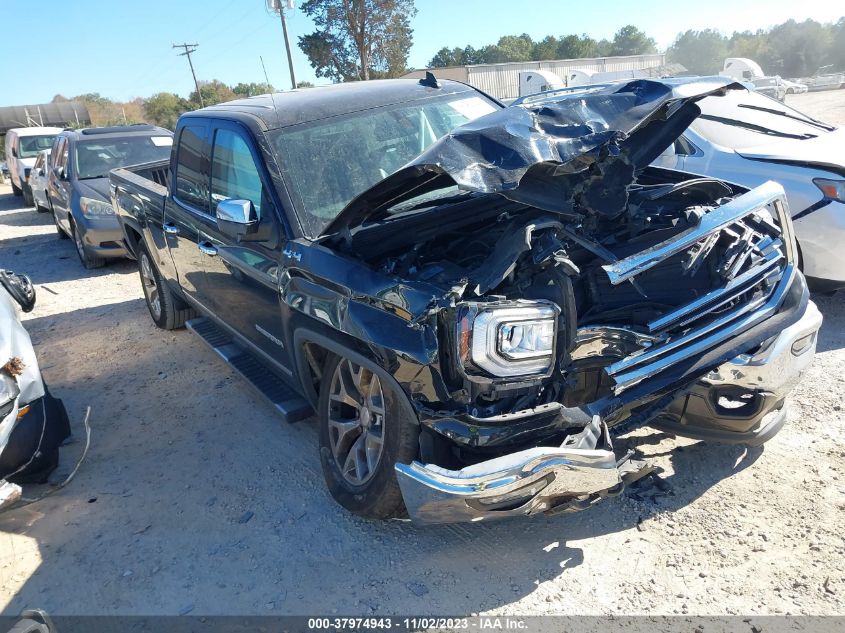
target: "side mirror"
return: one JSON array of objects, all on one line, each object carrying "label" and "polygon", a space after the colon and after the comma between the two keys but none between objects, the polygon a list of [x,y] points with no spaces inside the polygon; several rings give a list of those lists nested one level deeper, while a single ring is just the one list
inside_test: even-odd
[{"label": "side mirror", "polygon": [[45,174],[45,170],[43,168],[39,168],[37,171],[37,175],[42,178]]},{"label": "side mirror", "polygon": [[64,168],[62,167],[53,167],[52,170],[54,175],[60,180],[65,180],[65,175]]},{"label": "side mirror", "polygon": [[252,202],[248,200],[229,199],[219,202],[216,208],[216,218],[218,227],[225,235],[239,240],[257,231],[259,223],[258,217]]}]

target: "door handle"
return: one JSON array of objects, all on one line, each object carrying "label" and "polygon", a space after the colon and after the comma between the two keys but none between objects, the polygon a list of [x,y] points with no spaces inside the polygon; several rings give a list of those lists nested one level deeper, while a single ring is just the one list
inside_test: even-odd
[{"label": "door handle", "polygon": [[169,223],[164,223],[163,228],[165,234],[171,234],[175,235],[179,233],[179,228],[175,224]]},{"label": "door handle", "polygon": [[201,252],[209,256],[216,256],[218,252],[217,248],[209,242],[205,241],[198,243],[198,247]]}]

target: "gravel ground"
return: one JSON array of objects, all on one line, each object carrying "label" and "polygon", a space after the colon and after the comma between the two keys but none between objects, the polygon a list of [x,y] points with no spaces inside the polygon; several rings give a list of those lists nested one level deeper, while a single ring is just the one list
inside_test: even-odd
[{"label": "gravel ground", "polygon": [[[643,430],[619,443],[639,449],[663,468],[668,494],[650,486],[576,515],[418,529],[404,522],[372,523],[352,517],[330,499],[321,477],[314,424],[282,425],[267,406],[188,331],[166,333],[154,328],[143,303],[134,263],[122,261],[95,272],[83,270],[69,241],[58,241],[50,217],[24,208],[7,186],[0,186],[0,266],[30,274],[38,289],[38,305],[26,318],[48,384],[67,405],[78,441],[64,449],[56,480],[68,473],[81,451],[81,418],[90,404],[93,437],[90,455],[69,487],[32,505],[0,515],[0,613],[10,615],[35,606],[54,614],[410,614],[678,614],[845,614],[845,545],[842,528],[845,494],[843,414],[845,373],[845,305],[842,294],[816,299],[825,318],[816,361],[793,396],[788,427],[762,449],[710,445]],[[830,121],[835,104],[845,124],[845,91],[790,97],[790,102]],[[29,487],[28,497],[44,491]]]}]

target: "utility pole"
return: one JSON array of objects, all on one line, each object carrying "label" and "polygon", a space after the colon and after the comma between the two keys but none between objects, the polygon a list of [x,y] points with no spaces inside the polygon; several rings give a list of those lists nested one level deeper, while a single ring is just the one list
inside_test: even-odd
[{"label": "utility pole", "polygon": [[194,80],[197,93],[201,107],[204,107],[204,105],[200,89],[191,59],[191,54],[196,51],[198,44],[190,44],[185,43],[181,44],[173,44],[172,48],[183,48],[184,52],[178,54],[181,56],[187,56],[191,72]]},{"label": "utility pole", "polygon": [[291,81],[291,88],[296,90],[296,82],[290,46],[288,33],[286,25],[285,6],[292,11],[295,7],[295,0],[267,0],[268,8],[273,11],[278,13],[280,17],[282,26],[285,46],[289,68]]}]

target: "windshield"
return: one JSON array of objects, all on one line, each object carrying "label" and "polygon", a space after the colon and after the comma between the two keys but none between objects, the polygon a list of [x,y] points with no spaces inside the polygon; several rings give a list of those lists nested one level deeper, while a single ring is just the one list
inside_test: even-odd
[{"label": "windshield", "polygon": [[302,224],[307,235],[317,236],[351,200],[405,165],[440,138],[456,127],[498,109],[493,103],[479,96],[448,95],[449,96],[372,109],[343,116],[276,130],[270,133],[270,137],[292,186]]},{"label": "windshield", "polygon": [[27,136],[19,138],[18,158],[33,158],[37,156],[40,151],[51,148],[56,135],[46,135],[42,136]]},{"label": "windshield", "polygon": [[801,139],[814,138],[835,129],[777,101],[756,93],[736,90],[730,91],[724,96],[706,98],[698,103],[703,114],[691,124],[692,129],[713,143],[732,149],[741,149],[767,144],[782,138]]},{"label": "windshield", "polygon": [[165,159],[169,157],[172,144],[172,138],[168,136],[130,136],[132,137],[86,140],[77,142],[75,149],[75,159],[78,179],[89,179],[106,177],[110,170],[121,167]]}]

